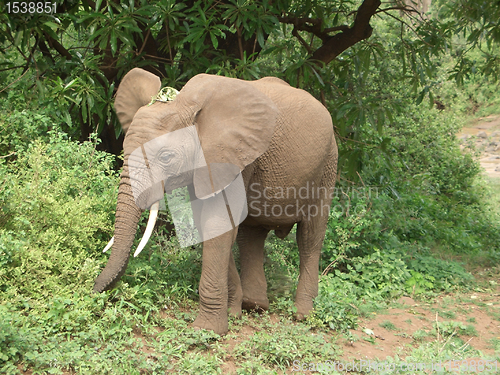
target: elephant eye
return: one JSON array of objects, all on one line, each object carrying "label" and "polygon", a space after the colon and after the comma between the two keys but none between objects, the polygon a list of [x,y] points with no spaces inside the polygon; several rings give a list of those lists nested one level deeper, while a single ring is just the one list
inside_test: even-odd
[{"label": "elephant eye", "polygon": [[169,163],[173,156],[173,153],[169,151],[164,151],[159,155],[158,159],[162,164],[166,164]]}]

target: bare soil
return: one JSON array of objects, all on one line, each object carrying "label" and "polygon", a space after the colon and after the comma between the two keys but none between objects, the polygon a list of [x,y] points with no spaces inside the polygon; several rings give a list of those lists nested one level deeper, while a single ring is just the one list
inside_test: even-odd
[{"label": "bare soil", "polygon": [[494,291],[487,292],[451,295],[440,297],[431,303],[420,302],[408,297],[401,297],[398,301],[399,306],[360,320],[358,328],[350,333],[358,339],[353,342],[343,341],[343,361],[366,359],[373,359],[384,360],[388,357],[398,356],[403,358],[411,353],[413,349],[429,341],[440,341],[449,336],[451,332],[440,332],[436,329],[437,323],[454,322],[462,323],[462,326],[469,326],[468,335],[457,331],[454,336],[462,338],[466,345],[482,352],[484,356],[491,357],[495,355],[495,349],[492,343],[494,339],[500,340],[500,288],[498,285]]},{"label": "bare soil", "polygon": [[465,149],[468,142],[473,142],[481,153],[480,162],[486,173],[489,177],[496,178],[500,178],[500,113],[475,120],[463,128],[461,133],[457,135],[462,144],[462,148]]}]

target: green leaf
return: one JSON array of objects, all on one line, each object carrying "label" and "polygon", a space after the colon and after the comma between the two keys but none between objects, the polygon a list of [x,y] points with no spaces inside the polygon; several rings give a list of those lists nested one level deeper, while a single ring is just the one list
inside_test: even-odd
[{"label": "green leaf", "polygon": [[420,93],[418,97],[417,96],[416,104],[418,105],[422,102],[424,97],[427,92],[427,88],[424,88]]},{"label": "green leaf", "polygon": [[264,36],[261,29],[257,30],[257,40],[259,44],[263,49],[265,45],[265,41]]},{"label": "green leaf", "polygon": [[70,89],[74,86],[79,82],[79,79],[77,78],[75,78],[72,80],[64,86],[64,90],[66,90]]},{"label": "green leaf", "polygon": [[429,108],[433,108],[434,106],[434,97],[432,91],[429,91]]},{"label": "green leaf", "polygon": [[116,55],[115,54],[117,50],[117,37],[114,29],[111,30],[110,38],[110,42],[112,55]]},{"label": "green leaf", "polygon": [[50,21],[46,21],[45,23],[44,21],[44,25],[53,29],[57,30],[59,27],[59,25],[55,23]]},{"label": "green leaf", "polygon": [[49,36],[55,40],[57,40],[59,39],[57,35],[53,30],[51,30],[53,29],[45,24],[40,27],[40,28],[49,35],[51,35]]},{"label": "green leaf", "polygon": [[216,37],[213,33],[210,33],[210,36],[212,43],[213,46],[216,50],[218,46],[218,41]]}]

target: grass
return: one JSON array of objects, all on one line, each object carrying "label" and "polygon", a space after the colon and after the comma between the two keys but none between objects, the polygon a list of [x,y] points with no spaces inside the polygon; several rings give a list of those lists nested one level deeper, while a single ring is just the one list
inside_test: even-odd
[{"label": "grass", "polygon": [[413,335],[413,339],[417,342],[422,342],[430,336],[432,335],[428,332],[424,330],[417,330]]},{"label": "grass", "polygon": [[444,310],[438,312],[439,316],[443,318],[454,319],[456,317],[456,313],[452,311]]},{"label": "grass", "polygon": [[496,178],[488,177],[487,179],[486,177],[486,182],[489,187],[490,192],[489,199],[491,209],[496,213],[496,215],[500,216],[500,178]]},{"label": "grass", "polygon": [[388,330],[397,330],[396,326],[391,322],[389,321],[385,321],[380,323],[379,322],[379,326],[384,328]]}]

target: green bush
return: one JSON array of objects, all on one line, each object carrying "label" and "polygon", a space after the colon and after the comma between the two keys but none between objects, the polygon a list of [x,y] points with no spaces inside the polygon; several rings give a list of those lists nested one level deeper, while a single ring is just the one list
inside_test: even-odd
[{"label": "green bush", "polygon": [[3,373],[14,373],[18,368],[12,363],[15,363],[23,357],[23,355],[36,347],[35,343],[33,341],[33,336],[25,329],[16,326],[15,322],[18,317],[7,310],[5,306],[0,305],[0,371]]},{"label": "green bush", "polygon": [[314,307],[314,318],[328,325],[331,329],[344,331],[344,330],[356,328],[359,314],[357,310],[360,303],[359,296],[361,292],[359,287],[352,280],[350,276],[337,270],[334,274],[330,274],[320,277],[318,296],[315,300]]},{"label": "green bush", "polygon": [[450,262],[434,257],[429,254],[414,254],[412,255],[407,253],[406,263],[411,271],[412,273],[412,277],[418,285],[418,280],[421,274],[422,280],[425,279],[433,284],[427,288],[443,291],[448,291],[460,287],[467,287],[474,279],[472,275],[468,272],[457,262]]},{"label": "green bush", "polygon": [[49,138],[48,133],[52,128],[52,119],[42,112],[28,109],[9,113],[3,112],[0,116],[0,126],[2,129],[0,132],[0,156],[7,155],[25,148],[35,140],[43,140],[47,141]]},{"label": "green bush", "polygon": [[[35,371],[48,368],[56,374],[69,367],[80,373],[129,373],[139,365],[129,358],[142,361],[139,366],[147,372],[154,369],[143,354],[131,353],[129,345],[133,329],[138,324],[150,320],[153,311],[188,297],[197,298],[195,291],[201,269],[201,257],[199,252],[180,251],[178,244],[158,228],[159,234],[139,258],[131,263],[120,287],[112,291],[96,295],[91,293],[94,280],[110,256],[100,251],[112,235],[118,182],[118,174],[113,169],[114,156],[96,150],[95,142],[75,143],[59,132],[51,131],[47,134],[47,141],[33,140],[16,149],[16,158],[0,159],[0,178],[4,182],[0,190],[0,331],[0,373],[19,373],[16,363],[21,362]],[[99,367],[101,362],[113,363],[120,352],[124,362],[111,370]],[[101,354],[95,357],[97,348]]]},{"label": "green bush", "polygon": [[395,176],[402,177],[402,181],[411,182],[414,187],[419,187],[421,191],[431,194],[442,194],[449,195],[469,190],[473,185],[480,171],[479,162],[473,158],[474,154],[461,152],[456,135],[464,124],[462,119],[449,113],[441,113],[436,110],[426,110],[409,105],[403,116],[398,117],[390,129],[393,151],[397,156],[398,164],[394,170]]},{"label": "green bush", "polygon": [[294,360],[301,360],[301,362],[316,362],[321,358],[332,358],[336,353],[335,347],[325,339],[325,335],[320,333],[313,335],[308,334],[308,328],[302,326],[290,324],[284,324],[278,329],[272,332],[261,331],[254,334],[248,341],[238,344],[235,349],[235,355],[238,361],[254,361],[258,360],[261,364],[275,365],[284,371],[290,368]]},{"label": "green bush", "polygon": [[331,329],[343,330],[355,327],[359,311],[359,307],[366,301],[374,302],[389,298],[395,298],[406,292],[404,286],[410,277],[410,273],[401,255],[392,251],[381,252],[377,248],[374,253],[361,257],[348,258],[345,262],[346,272],[338,271],[321,276],[318,296],[315,301],[315,318],[329,325]]}]

